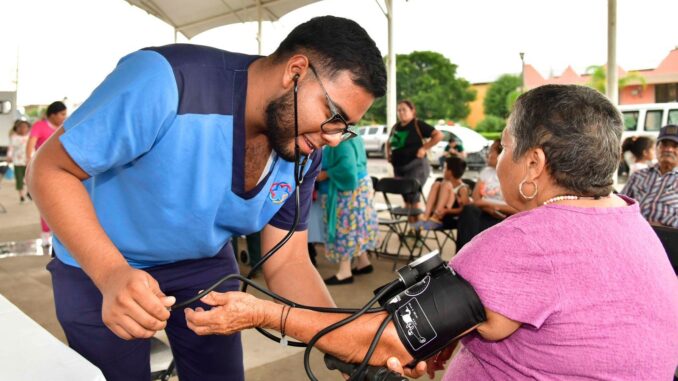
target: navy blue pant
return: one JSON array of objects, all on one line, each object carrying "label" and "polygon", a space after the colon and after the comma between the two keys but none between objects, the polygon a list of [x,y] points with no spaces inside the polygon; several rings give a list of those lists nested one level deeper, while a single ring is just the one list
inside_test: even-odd
[{"label": "navy blue pant", "polygon": [[[102,295],[90,279],[81,269],[67,265],[55,258],[47,266],[52,278],[57,317],[65,333],[70,347],[101,369],[107,381],[148,381],[150,377],[150,341],[146,339],[124,340],[119,338],[106,327],[102,320]],[[166,330],[181,381],[244,381],[242,345],[239,334],[227,336],[198,336],[187,327],[183,311],[172,311]],[[161,290],[168,296],[175,296],[178,302],[188,299],[226,275],[238,272],[237,264],[230,243],[222,249],[219,254],[212,258],[186,261],[144,269],[159,282]],[[238,289],[239,284],[236,280],[223,283],[217,290],[221,292]],[[190,307],[210,308],[200,301]]]}]

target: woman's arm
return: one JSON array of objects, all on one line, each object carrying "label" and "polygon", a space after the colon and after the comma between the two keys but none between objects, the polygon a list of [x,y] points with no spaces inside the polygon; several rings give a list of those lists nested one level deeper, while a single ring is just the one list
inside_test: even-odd
[{"label": "woman's arm", "polygon": [[33,136],[30,136],[26,146],[26,164],[30,163],[32,157],[35,151],[35,147],[37,142],[37,137]]},{"label": "woman's arm", "polygon": [[508,215],[511,215],[517,213],[516,209],[504,203],[492,202],[488,201],[483,198],[483,190],[486,184],[482,181],[478,181],[474,189],[473,194],[473,204],[479,208],[486,213],[499,218],[504,218]]},{"label": "woman's arm", "polygon": [[12,138],[12,136],[10,136],[10,144],[9,144],[6,157],[7,157],[7,160],[10,164],[13,160],[14,152],[14,147],[11,140]]},{"label": "woman's arm", "polygon": [[489,203],[487,201],[483,199],[483,194],[482,194],[485,187],[486,186],[484,181],[480,180],[479,180],[474,188],[472,195],[473,200],[473,204],[481,209]]},{"label": "woman's arm", "polygon": [[[185,310],[188,327],[199,335],[220,334],[231,334],[248,328],[259,327],[281,331],[284,325],[285,334],[304,342],[309,342],[316,333],[348,316],[345,314],[323,313],[294,308],[287,313],[280,304],[259,299],[251,295],[239,292],[218,293],[213,291],[201,300],[206,303],[215,307],[208,311],[199,308],[195,310],[189,309]],[[326,335],[315,344],[323,352],[329,353],[346,362],[358,363],[362,361],[375,334],[386,316],[385,311],[363,315],[351,323]],[[388,324],[370,361],[371,365],[385,365],[388,358],[395,357],[403,364],[409,363],[412,358],[399,339],[393,323]]]},{"label": "woman's arm", "polygon": [[505,316],[485,308],[486,317],[487,319],[484,323],[480,324],[477,328],[478,333],[485,339],[491,341],[498,341],[506,338],[513,334],[521,325],[521,323],[508,318]]},{"label": "woman's arm", "polygon": [[441,132],[437,130],[433,130],[430,137],[429,141],[422,145],[417,152],[417,158],[421,158],[425,157],[426,153],[431,147],[435,146],[438,142],[442,140],[443,136],[442,132]]}]

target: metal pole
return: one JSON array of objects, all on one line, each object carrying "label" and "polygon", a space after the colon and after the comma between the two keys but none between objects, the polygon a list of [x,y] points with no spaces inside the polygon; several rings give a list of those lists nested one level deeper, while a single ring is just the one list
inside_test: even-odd
[{"label": "metal pole", "polygon": [[525,92],[525,54],[524,52],[520,52],[520,92],[521,94]]},{"label": "metal pole", "polygon": [[175,27],[174,29],[174,43],[176,44],[178,40],[178,31]]},{"label": "metal pole", "polygon": [[618,83],[618,75],[616,57],[616,43],[617,21],[617,0],[608,0],[608,42],[607,77],[606,95],[613,104],[617,105],[619,102],[618,98],[619,94]]},{"label": "metal pole", "polygon": [[19,92],[18,94],[19,86],[19,72],[20,50],[20,46],[17,46],[16,57],[15,81],[14,79],[15,86],[15,96],[14,103],[15,103],[13,106],[15,110],[18,106],[19,102]]},{"label": "metal pole", "polygon": [[386,16],[388,21],[388,37],[387,80],[387,126],[390,127],[396,123],[396,101],[397,103],[396,94],[396,61],[393,43],[394,21],[394,11],[393,0],[385,0],[387,12]]},{"label": "metal pole", "polygon": [[15,91],[18,95],[19,81],[19,63],[20,51],[20,47],[17,46],[16,61],[15,80]]},{"label": "metal pole", "polygon": [[258,44],[258,55],[262,55],[262,18],[261,1],[257,0],[257,4],[258,24],[257,40]]}]

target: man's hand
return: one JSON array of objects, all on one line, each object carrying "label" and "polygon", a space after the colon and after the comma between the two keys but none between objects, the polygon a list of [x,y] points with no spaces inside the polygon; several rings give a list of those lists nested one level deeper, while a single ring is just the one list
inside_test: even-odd
[{"label": "man's hand", "polygon": [[112,271],[106,278],[100,288],[103,296],[102,317],[104,324],[115,334],[119,337],[126,340],[138,338],[150,338],[155,332],[165,328],[166,322],[170,315],[167,308],[175,303],[175,297],[166,297],[160,289],[157,281],[146,272],[129,267],[121,267]]},{"label": "man's hand", "polygon": [[259,304],[260,300],[250,294],[239,292],[229,292],[225,293],[212,292],[201,299],[201,301],[214,307],[207,311],[199,307],[194,310],[189,308],[184,309],[188,327],[199,335],[207,335],[214,334],[229,335],[247,329],[260,326],[263,322],[265,314]]},{"label": "man's hand", "polygon": [[416,156],[418,157],[416,158],[424,158],[426,156],[426,152],[427,152],[426,148],[422,147],[420,147],[417,152]]}]

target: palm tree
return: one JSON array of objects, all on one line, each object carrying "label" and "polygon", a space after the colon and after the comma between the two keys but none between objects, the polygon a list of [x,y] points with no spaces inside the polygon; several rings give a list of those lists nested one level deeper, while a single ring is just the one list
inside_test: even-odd
[{"label": "palm tree", "polygon": [[[605,65],[591,65],[585,71],[591,75],[591,79],[587,85],[606,95],[607,75],[607,70]],[[618,87],[621,91],[623,88],[633,84],[640,84],[645,90],[646,84],[646,80],[640,73],[631,71],[626,73],[626,75],[618,79]]]}]

